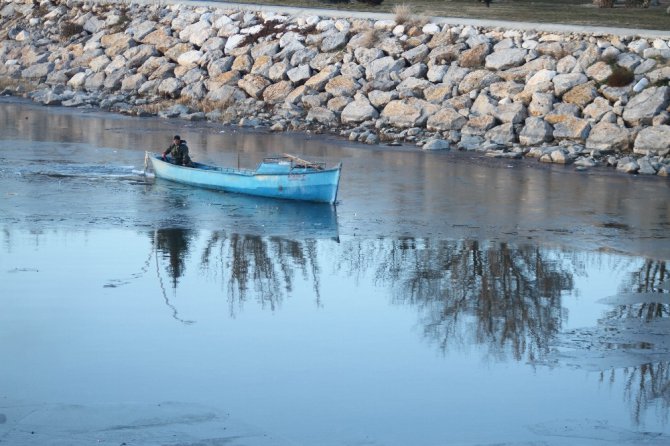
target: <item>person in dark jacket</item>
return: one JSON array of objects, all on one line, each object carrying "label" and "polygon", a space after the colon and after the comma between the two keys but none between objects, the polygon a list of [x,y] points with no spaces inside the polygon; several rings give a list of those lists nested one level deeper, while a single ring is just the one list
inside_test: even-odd
[{"label": "person in dark jacket", "polygon": [[167,156],[171,155],[172,159],[171,162],[176,165],[191,166],[192,164],[191,160],[189,156],[189,150],[185,140],[182,140],[179,135],[175,135],[173,139],[173,143],[164,151],[162,156],[163,160],[167,160]]}]

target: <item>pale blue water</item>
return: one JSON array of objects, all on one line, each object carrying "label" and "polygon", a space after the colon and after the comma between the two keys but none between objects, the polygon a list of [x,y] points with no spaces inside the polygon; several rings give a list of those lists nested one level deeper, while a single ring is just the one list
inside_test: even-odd
[{"label": "pale blue water", "polygon": [[[598,300],[625,291],[656,291],[662,304],[652,323],[667,322],[668,205],[668,183],[601,175],[585,175],[529,167],[481,166],[466,159],[409,151],[383,152],[334,142],[257,134],[229,135],[251,145],[249,159],[259,156],[264,146],[292,141],[302,152],[346,163],[338,208],[251,199],[145,180],[132,172],[142,168],[143,152],[110,130],[96,145],[80,127],[125,129],[147,145],[160,145],[173,123],[84,114],[0,103],[0,118],[8,134],[0,150],[0,357],[0,414],[17,404],[83,405],[176,402],[211,406],[290,444],[319,445],[377,444],[384,445],[493,444],[637,444],[644,439],[661,445],[670,435],[669,355],[660,341],[652,363],[644,362],[639,346],[579,347],[576,356],[564,357],[565,332],[616,322],[613,307]],[[44,125],[42,133],[21,131],[7,123],[24,114],[32,120],[67,119],[76,142]],[[179,128],[181,134],[200,131],[211,137],[191,146],[196,156],[217,161],[234,158],[228,151],[201,150],[223,137],[216,129]],[[13,439],[9,424],[0,424],[0,440]],[[601,368],[578,355],[599,352]],[[569,336],[567,345],[580,344]]]}]

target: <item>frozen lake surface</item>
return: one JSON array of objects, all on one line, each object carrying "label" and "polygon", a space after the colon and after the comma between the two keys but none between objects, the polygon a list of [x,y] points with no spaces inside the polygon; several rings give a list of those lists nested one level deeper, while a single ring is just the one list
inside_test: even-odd
[{"label": "frozen lake surface", "polygon": [[[14,100],[0,101],[0,357],[0,444],[21,445],[301,445],[670,444],[670,272],[670,185],[663,179],[634,178],[597,171],[577,174],[571,168],[482,159],[464,153],[424,153],[411,148],[371,148],[321,136],[273,134],[192,123],[40,107]],[[176,132],[187,140],[194,158],[203,162],[251,167],[265,155],[288,152],[344,165],[337,207],[259,199],[196,189],[141,177],[145,150],[163,149]]]}]

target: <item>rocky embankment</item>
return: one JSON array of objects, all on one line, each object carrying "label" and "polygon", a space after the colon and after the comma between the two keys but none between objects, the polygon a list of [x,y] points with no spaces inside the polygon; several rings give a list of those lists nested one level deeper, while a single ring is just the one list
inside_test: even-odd
[{"label": "rocky embankment", "polygon": [[100,108],[131,114],[202,119],[245,126],[269,126],[273,131],[298,130],[333,132],[370,144],[411,142],[427,150],[450,149],[481,151],[495,157],[534,157],[543,162],[572,163],[581,168],[607,164],[625,172],[667,176],[670,172],[670,40],[602,35],[563,34],[441,25],[410,18],[376,21],[322,18],[180,5],[86,2],[71,0],[3,0],[0,4],[0,79],[2,94],[22,94],[44,104]]}]

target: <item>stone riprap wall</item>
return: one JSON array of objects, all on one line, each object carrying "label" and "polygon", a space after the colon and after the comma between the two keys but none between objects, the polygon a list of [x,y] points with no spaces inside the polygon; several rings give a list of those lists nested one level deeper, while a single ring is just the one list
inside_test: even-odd
[{"label": "stone riprap wall", "polygon": [[132,114],[149,114],[248,125],[266,125],[279,132],[288,129],[335,132],[372,145],[381,142],[411,142],[430,150],[454,148],[479,151],[499,157],[535,157],[544,162],[574,163],[578,166],[611,165],[624,172],[665,175],[670,174],[670,47],[667,39],[572,34],[568,35],[411,22],[324,19],[316,16],[291,17],[274,13],[175,5],[61,1],[3,0],[0,4],[0,78],[5,94],[21,93],[43,103],[70,106],[92,106]]}]

